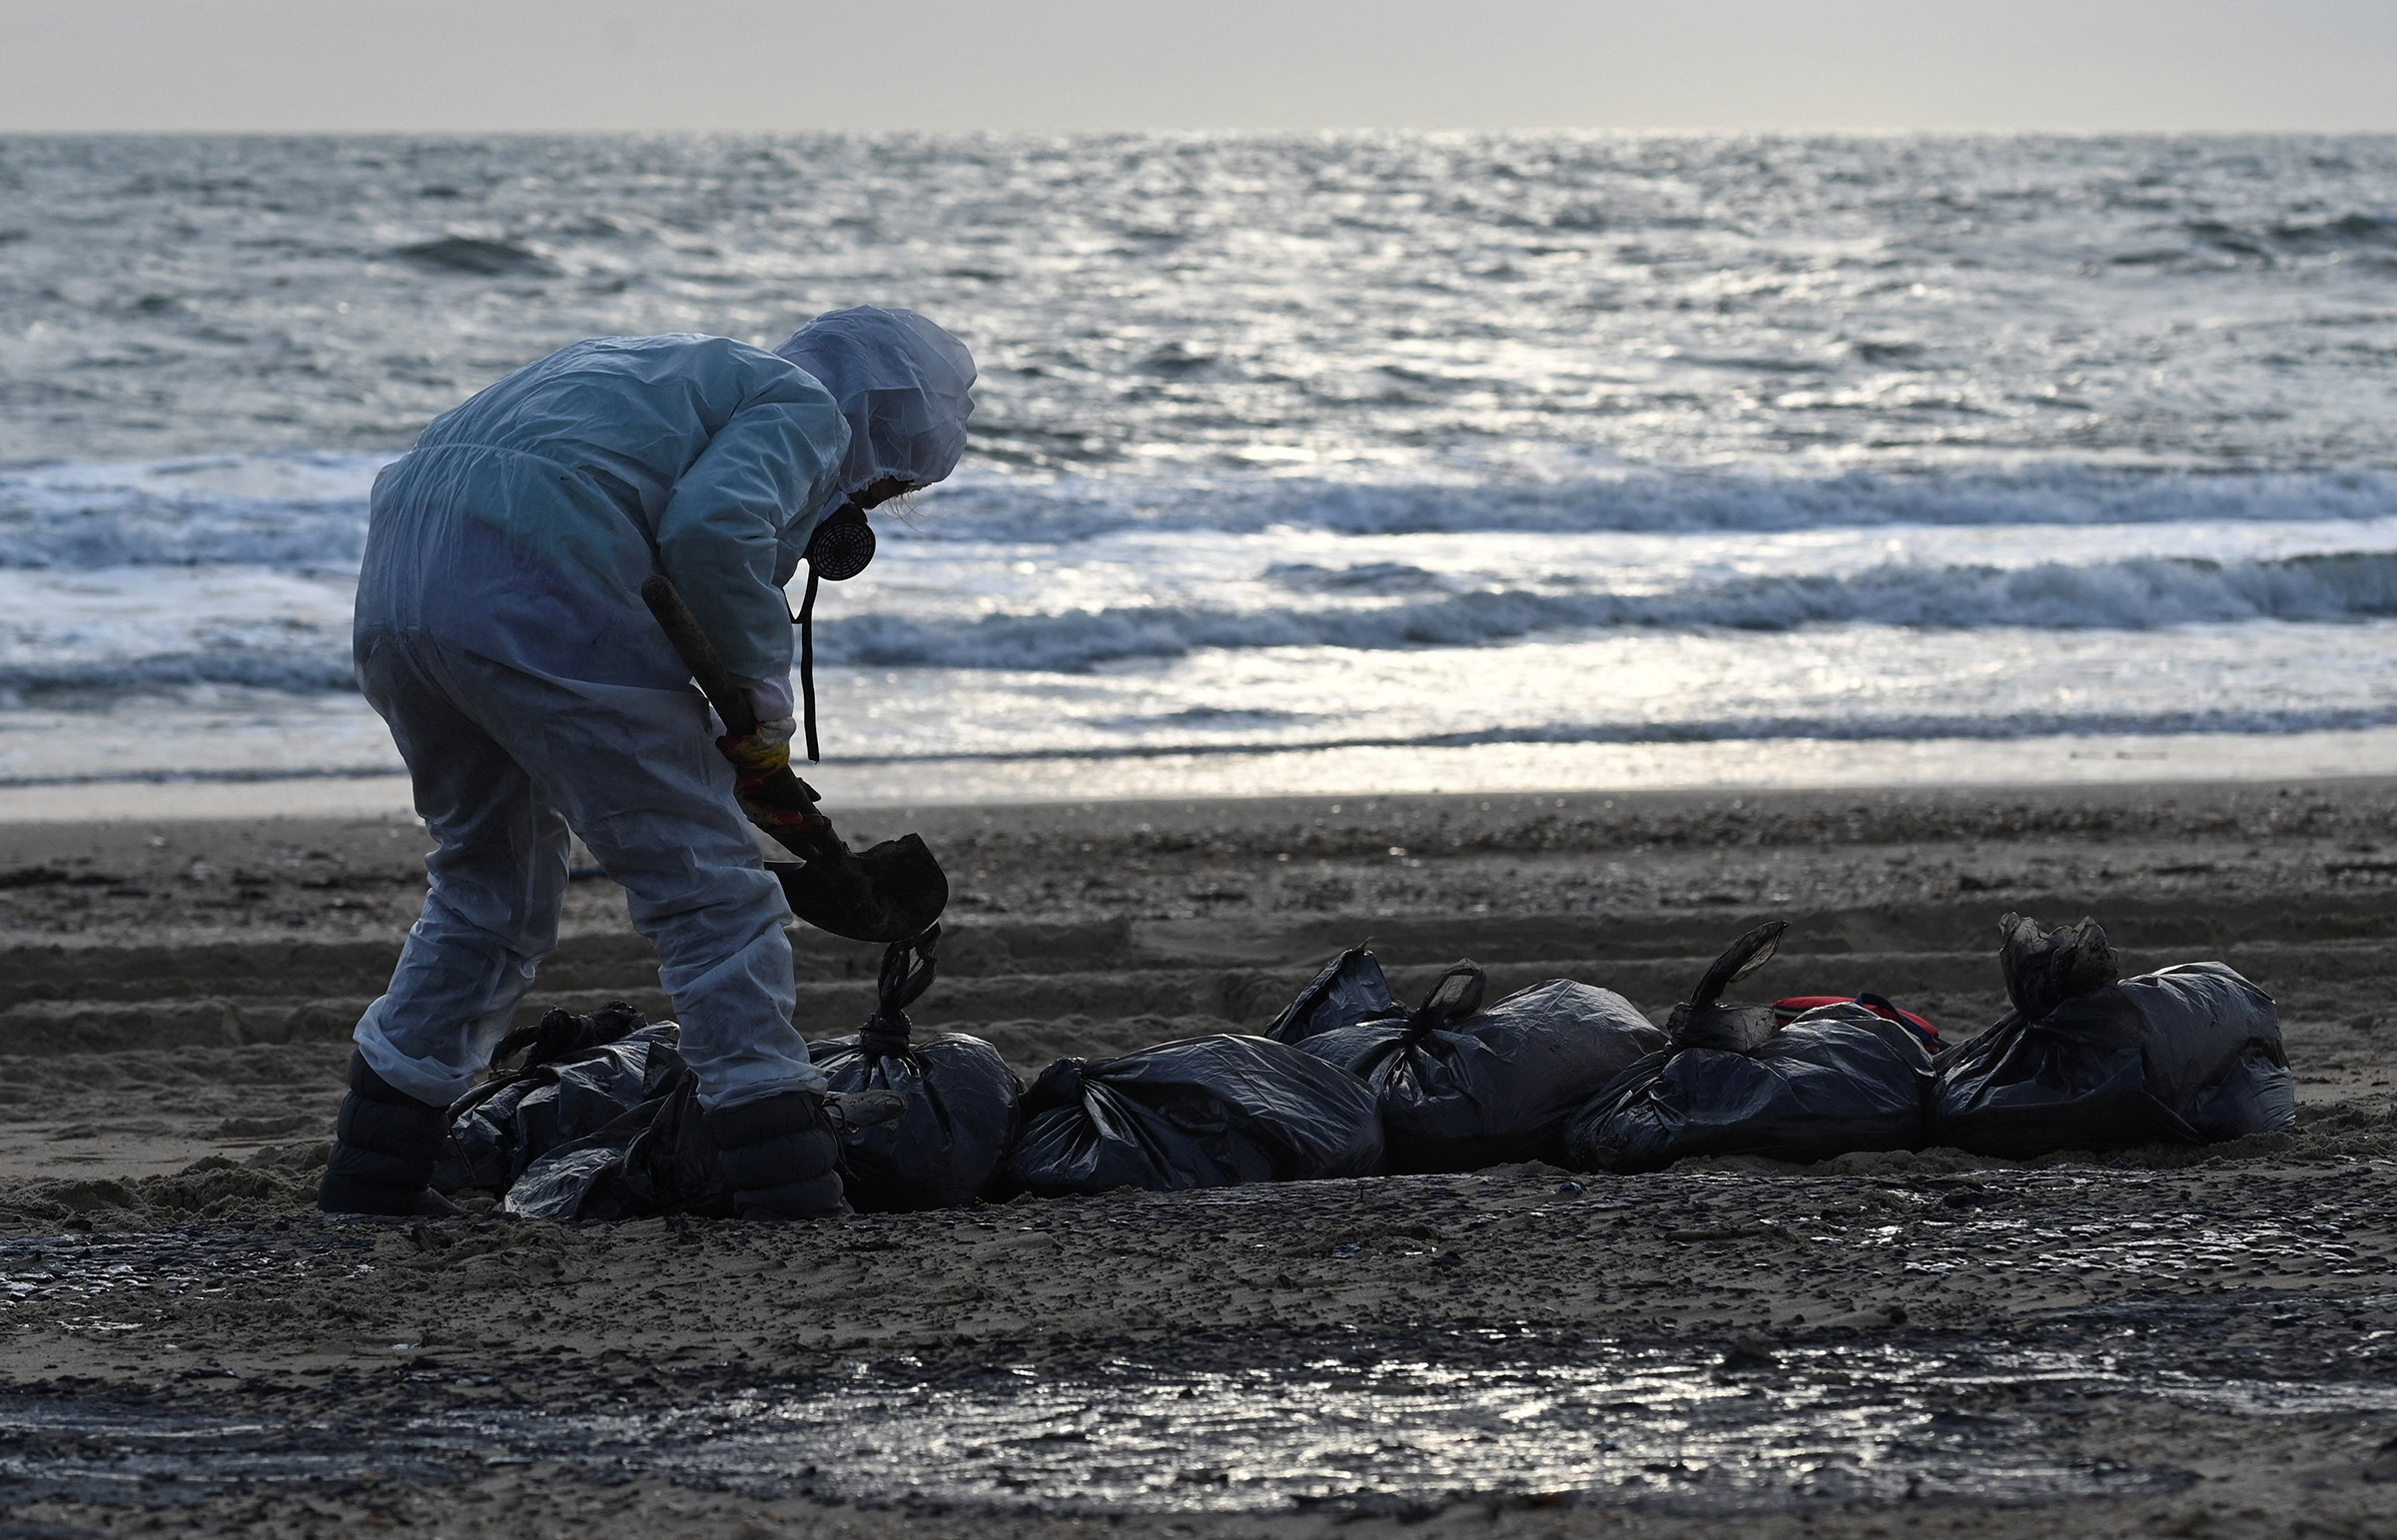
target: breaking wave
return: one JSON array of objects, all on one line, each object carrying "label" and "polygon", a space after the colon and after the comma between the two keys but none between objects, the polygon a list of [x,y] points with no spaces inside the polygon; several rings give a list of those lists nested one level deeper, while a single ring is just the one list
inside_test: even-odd
[{"label": "breaking wave", "polygon": [[[1969,527],[2362,520],[2397,517],[2397,470],[2207,475],[2056,464],[1997,470],[1804,476],[1653,470],[1549,481],[1355,483],[1289,478],[1038,477],[972,470],[923,497],[909,519],[884,521],[891,540],[1069,543],[1124,532],[1251,533],[1283,526],[1356,535],[1493,531],[1545,533],[1782,531],[1911,525]],[[276,568],[354,568],[365,545],[368,490],[390,454],[226,455],[126,463],[54,462],[0,467],[0,568],[90,568],[218,563]]]},{"label": "breaking wave", "polygon": [[0,467],[0,567],[87,569],[126,566],[225,564],[281,569],[355,568],[364,550],[370,485],[391,454],[234,455],[126,463],[53,462]]},{"label": "breaking wave", "polygon": [[2397,616],[2397,553],[2356,552],[2244,562],[2147,558],[2086,566],[2046,564],[2021,568],[1885,566],[1854,574],[1746,578],[1663,593],[1478,591],[1366,608],[1305,607],[1250,610],[1158,606],[946,619],[863,614],[818,625],[819,659],[859,665],[1074,671],[1122,660],[1175,657],[1205,648],[1322,647],[1377,649],[1474,646],[1547,632],[1625,627],[1772,630],[1836,623],[1945,628],[2149,629],[2176,624],[2262,621],[2333,622]]},{"label": "breaking wave", "polygon": [[[1541,635],[1628,629],[1774,632],[1819,625],[1870,625],[1911,628],[2144,631],[2174,625],[2254,622],[2339,623],[2397,617],[2397,552],[2352,552],[2244,562],[2151,558],[2083,566],[1885,566],[1851,574],[1744,578],[1656,593],[1503,589],[1360,600],[1352,595],[1390,592],[1376,583],[1358,584],[1345,604],[1323,592],[1322,568],[1282,568],[1298,605],[1257,609],[1156,606],[949,618],[867,613],[825,621],[817,627],[818,660],[825,665],[1074,673],[1124,661],[1178,658],[1200,650],[1298,647],[1380,650],[1471,648]],[[310,694],[355,689],[346,638],[307,629],[281,647],[268,640],[104,657],[0,663],[0,707],[63,694],[137,693],[215,684]]]},{"label": "breaking wave", "polygon": [[179,690],[199,686],[229,686],[304,694],[347,692],[357,689],[352,660],[346,647],[339,651],[277,651],[262,649],[168,652],[125,658],[59,663],[0,665],[0,707],[12,707],[62,695],[90,696]]}]

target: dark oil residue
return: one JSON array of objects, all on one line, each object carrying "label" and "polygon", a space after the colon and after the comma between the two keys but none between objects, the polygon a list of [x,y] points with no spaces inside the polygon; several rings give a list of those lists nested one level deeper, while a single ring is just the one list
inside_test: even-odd
[{"label": "dark oil residue", "polygon": [[2397,1410],[2397,1386],[2201,1379],[2118,1372],[2107,1359],[2068,1352],[1921,1348],[1862,1342],[1736,1354],[1597,1343],[1569,1362],[1444,1362],[1429,1356],[1350,1353],[1277,1366],[1209,1370],[1125,1359],[1067,1376],[1025,1366],[962,1380],[861,1365],[829,1382],[606,1413],[447,1409],[367,1429],[48,1397],[0,1400],[0,1495],[54,1491],[91,1500],[181,1501],[231,1483],[393,1478],[442,1482],[498,1464],[549,1461],[597,1476],[644,1476],[767,1494],[1090,1512],[1271,1511],[1304,1504],[1400,1512],[1461,1497],[1521,1495],[1732,1514],[1855,1500],[2009,1505],[2177,1490],[2187,1474],[2080,1456],[2055,1413],[2090,1394],[2145,1395],[2238,1415]]}]

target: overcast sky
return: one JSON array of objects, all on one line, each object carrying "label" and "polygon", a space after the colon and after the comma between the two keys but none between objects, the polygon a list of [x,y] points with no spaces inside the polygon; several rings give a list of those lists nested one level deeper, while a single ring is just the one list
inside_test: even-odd
[{"label": "overcast sky", "polygon": [[2397,0],[0,0],[0,131],[226,130],[888,129],[926,130],[1479,128],[2397,130]]}]

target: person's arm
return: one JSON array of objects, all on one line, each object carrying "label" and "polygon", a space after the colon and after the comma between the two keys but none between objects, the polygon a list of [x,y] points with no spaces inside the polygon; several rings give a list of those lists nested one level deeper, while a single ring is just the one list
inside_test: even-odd
[{"label": "person's arm", "polygon": [[761,724],[775,724],[785,742],[796,729],[795,698],[790,676],[786,674],[763,679],[736,677],[735,682],[747,696]]},{"label": "person's arm", "polygon": [[827,393],[795,370],[740,405],[677,481],[657,524],[657,546],[661,568],[682,594],[731,675],[753,681],[787,680],[792,661],[792,631],[784,594],[776,582],[782,532],[796,518],[804,519],[828,496],[846,448],[847,429]]}]

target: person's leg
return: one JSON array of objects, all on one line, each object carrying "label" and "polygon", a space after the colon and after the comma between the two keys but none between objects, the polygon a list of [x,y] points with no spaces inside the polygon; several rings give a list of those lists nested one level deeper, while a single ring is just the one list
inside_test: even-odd
[{"label": "person's leg", "polygon": [[554,947],[571,846],[565,818],[537,792],[530,774],[482,725],[491,713],[484,701],[460,700],[436,647],[419,639],[379,637],[361,651],[361,678],[370,702],[388,722],[413,782],[416,809],[438,847],[427,857],[428,893],[386,994],[370,1006],[355,1035],[364,1059],[390,1084],[419,1101],[446,1106],[469,1088],[532,982],[538,961]]},{"label": "person's leg", "polygon": [[659,951],[661,986],[675,1004],[683,1056],[698,1077],[701,1107],[715,1111],[794,1089],[821,1090],[824,1084],[791,1020],[796,998],[786,926],[791,918],[778,881],[762,868],[753,836],[732,799],[732,770],[712,745],[704,701],[695,693],[542,678],[455,652],[446,658],[461,696],[506,701],[503,715],[478,714],[494,739],[529,772],[542,800],[554,804],[611,878],[626,890],[631,924]]},{"label": "person's leg", "polygon": [[447,1126],[446,1107],[471,1084],[554,940],[565,875],[567,836],[562,818],[538,799],[527,776],[452,698],[440,671],[404,638],[387,633],[366,638],[359,649],[359,673],[370,702],[384,716],[412,774],[416,804],[439,848],[428,859],[429,893],[387,991],[361,1019],[335,1147],[320,1188],[320,1206],[334,1212],[403,1214],[447,1209],[426,1187]]},{"label": "person's leg", "polygon": [[825,1084],[791,1022],[796,993],[785,926],[790,915],[778,881],[760,866],[754,837],[732,798],[732,770],[712,744],[704,701],[695,693],[540,678],[460,653],[446,657],[460,697],[508,701],[505,716],[485,716],[482,726],[530,772],[542,798],[557,805],[609,876],[626,890],[631,922],[659,951],[661,985],[676,1006],[682,1054],[697,1076],[699,1100],[744,1216],[794,1218],[846,1212],[834,1163],[838,1146],[823,1105]]}]

